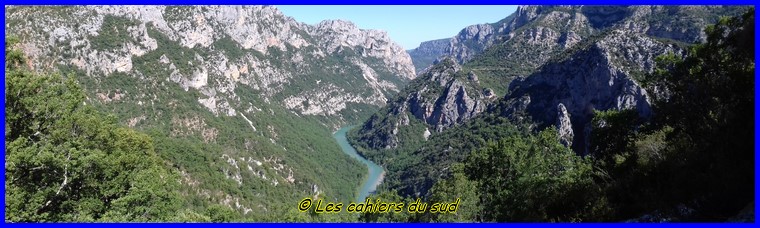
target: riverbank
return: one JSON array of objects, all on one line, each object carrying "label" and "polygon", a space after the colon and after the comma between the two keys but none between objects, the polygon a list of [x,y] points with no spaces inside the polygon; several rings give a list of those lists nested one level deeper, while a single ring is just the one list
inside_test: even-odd
[{"label": "riverbank", "polygon": [[349,130],[355,126],[348,126],[340,129],[333,134],[334,137],[344,153],[361,162],[368,167],[368,173],[365,180],[359,187],[356,202],[360,202],[364,201],[366,197],[370,195],[370,193],[374,192],[384,179],[385,175],[385,169],[373,162],[368,160],[359,154],[348,142],[346,135]]},{"label": "riverbank", "polygon": [[377,190],[378,185],[379,187],[381,183],[382,185],[383,179],[384,181],[385,175],[386,173],[384,169],[383,169],[380,174],[378,179],[373,183],[372,184],[372,189],[368,192],[373,193]]}]

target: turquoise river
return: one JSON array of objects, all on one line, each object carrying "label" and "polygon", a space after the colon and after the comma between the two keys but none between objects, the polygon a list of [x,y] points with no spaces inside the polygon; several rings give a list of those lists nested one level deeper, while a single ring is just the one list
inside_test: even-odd
[{"label": "turquoise river", "polygon": [[339,145],[344,153],[358,160],[367,166],[370,173],[360,187],[358,196],[355,202],[363,202],[370,193],[374,192],[376,188],[383,180],[385,173],[383,168],[373,162],[366,159],[357,153],[357,152],[349,143],[346,136],[347,131],[355,126],[351,126],[347,127],[344,127],[335,132],[333,135]]}]

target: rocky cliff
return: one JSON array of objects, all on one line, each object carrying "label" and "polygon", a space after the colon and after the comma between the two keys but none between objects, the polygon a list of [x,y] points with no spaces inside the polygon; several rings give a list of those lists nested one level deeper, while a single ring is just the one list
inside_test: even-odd
[{"label": "rocky cliff", "polygon": [[[35,8],[10,8],[6,14],[9,22],[8,32],[22,38],[22,49],[32,57],[32,64],[39,69],[50,69],[58,64],[72,66],[88,73],[90,77],[108,76],[116,72],[139,75],[148,73],[138,67],[137,58],[161,51],[164,42],[175,44],[187,52],[181,62],[169,52],[160,59],[152,60],[172,69],[168,78],[186,90],[191,88],[200,91],[204,96],[198,97],[199,103],[213,113],[231,116],[253,106],[237,102],[235,88],[241,86],[262,92],[263,98],[285,103],[288,108],[301,114],[312,115],[337,116],[352,103],[383,106],[387,95],[396,91],[408,80],[414,78],[414,70],[409,57],[401,47],[391,41],[384,31],[362,30],[347,21],[326,21],[313,26],[300,23],[282,14],[274,7],[124,7],[114,7],[73,7],[41,9]],[[320,79],[322,73],[338,76],[344,80]],[[324,95],[339,91],[344,97],[328,98]],[[291,88],[302,82],[310,84],[309,88]],[[316,97],[308,100],[309,106],[301,104],[308,97]]]},{"label": "rocky cliff", "polygon": [[415,68],[416,73],[419,74],[421,73],[429,66],[439,57],[443,55],[446,47],[450,44],[451,40],[450,38],[434,40],[422,42],[417,48],[407,51],[413,61]]},{"label": "rocky cliff", "polygon": [[330,134],[334,129],[368,115],[386,105],[386,101],[416,76],[408,54],[382,31],[361,29],[347,21],[326,21],[312,26],[298,22],[271,6],[214,6],[192,7],[156,6],[76,6],[72,7],[6,7],[6,34],[19,38],[18,47],[28,56],[30,67],[43,72],[61,72],[76,79],[87,91],[87,104],[116,114],[118,121],[125,125],[150,132],[158,138],[159,153],[182,175],[186,193],[197,201],[224,204],[248,215],[274,213],[281,200],[318,194],[343,199],[353,199],[354,188],[361,180],[356,174],[365,170],[359,163],[341,153]]},{"label": "rocky cliff", "polygon": [[[543,39],[555,39],[564,48],[571,46],[592,33],[603,30],[615,25],[619,25],[633,31],[651,36],[676,40],[688,43],[704,41],[705,35],[701,29],[721,15],[735,15],[741,7],[711,6],[630,6],[626,7],[616,6],[519,6],[515,12],[496,23],[472,25],[465,28],[452,38],[425,42],[421,43],[419,48],[409,51],[418,71],[432,65],[435,59],[445,55],[454,57],[460,64],[471,60],[491,46],[506,43],[510,40],[525,33],[524,29],[530,28],[532,23],[539,23],[534,28],[528,31],[533,42]],[[545,53],[551,53],[553,47],[549,46]],[[559,31],[568,28],[572,31]],[[567,23],[557,27],[563,21]]]},{"label": "rocky cliff", "polygon": [[[428,71],[421,74],[442,74],[441,70],[447,68],[440,66],[456,64],[456,69],[452,69],[475,86],[479,96],[474,97],[481,106],[474,112],[441,121],[419,114],[414,116],[421,120],[437,133],[446,128],[466,121],[477,115],[494,97],[503,96],[509,83],[512,79],[530,72],[547,60],[554,54],[580,41],[579,34],[590,34],[592,29],[583,15],[569,13],[549,7],[519,7],[518,11],[496,24],[473,25],[464,29],[456,36],[450,39],[449,44],[443,52],[445,57],[440,57]],[[417,100],[401,99],[407,104],[393,104],[389,106],[417,106],[417,104],[408,102],[427,103],[424,107],[430,109],[425,113],[452,113],[452,105],[433,106],[438,101],[452,101],[444,90],[433,93],[425,92],[430,98],[421,102]],[[444,85],[439,82],[425,82],[422,75],[398,96],[410,97],[435,84]],[[396,136],[384,137],[372,137],[369,132],[379,132],[376,128],[361,131],[365,138],[374,140],[385,139],[386,143],[376,144],[383,148],[395,148],[400,140]],[[398,130],[380,135],[395,135]],[[468,106],[460,102],[457,106]],[[395,111],[387,115],[398,115]],[[463,66],[459,66],[461,62],[466,62]],[[494,46],[496,42],[502,42]]]},{"label": "rocky cliff", "polygon": [[[595,42],[607,48],[602,55],[608,57],[591,59],[591,56],[574,57],[574,61],[584,61],[583,64],[601,64],[611,62],[607,67],[627,70],[636,74],[648,72],[653,66],[653,57],[664,53],[661,44],[666,43],[671,46],[704,40],[703,28],[710,22],[714,22],[722,15],[734,15],[739,13],[743,7],[641,6],[520,6],[513,14],[496,23],[469,26],[452,38],[426,43],[410,52],[417,62],[437,53],[442,53],[435,62],[440,65],[446,57],[461,65],[457,72],[474,76],[482,96],[522,96],[509,91],[518,87],[525,89],[524,82],[509,83],[516,79],[521,80],[528,76],[550,68],[543,66],[549,61],[556,61],[578,51],[576,45],[581,44],[585,48]],[[478,112],[472,112],[473,115],[465,115],[461,118],[432,121],[426,115],[414,115],[420,120],[439,132],[447,127],[461,123],[476,116]],[[412,97],[422,89],[437,82],[414,82],[408,91],[401,91],[400,97]],[[556,122],[557,102],[543,106],[552,123]],[[439,106],[427,105],[426,113],[450,113],[451,106]],[[622,103],[640,102],[646,95],[620,97]],[[577,107],[575,103],[565,105],[572,117],[587,107]],[[389,143],[381,143],[379,148],[394,148],[399,140],[385,137]],[[431,101],[446,100],[448,94],[440,93],[437,97],[429,93]],[[619,77],[631,85],[637,82],[628,74]],[[571,79],[558,76],[559,70],[548,74],[559,80]],[[417,100],[397,99],[412,107]],[[576,86],[568,90],[574,90],[595,89]],[[482,103],[487,104],[489,99],[476,98]],[[427,68],[431,71],[441,68],[434,65]],[[618,99],[611,96],[597,99]],[[394,115],[398,112],[390,112],[386,115]],[[647,41],[634,41],[630,39],[639,39]],[[576,73],[578,67],[570,69]],[[539,121],[550,121],[543,117]],[[390,106],[404,106],[397,103]],[[555,96],[553,92],[545,96]],[[445,49],[435,51],[436,47]],[[622,38],[630,35],[634,38]],[[365,138],[374,138],[365,134]],[[441,44],[448,40],[448,45]]]},{"label": "rocky cliff", "polygon": [[[582,154],[587,152],[587,142],[594,110],[613,110],[636,109],[643,118],[651,114],[651,95],[659,91],[649,91],[641,85],[641,77],[653,71],[656,56],[669,53],[682,56],[684,45],[704,39],[703,29],[709,23],[714,23],[721,16],[738,15],[745,7],[638,6],[521,6],[514,14],[495,24],[468,27],[449,42],[456,43],[443,51],[448,57],[443,57],[417,78],[390,103],[387,107],[400,107],[382,109],[351,137],[367,156],[383,162],[396,162],[407,165],[390,166],[388,177],[399,180],[388,185],[411,195],[425,195],[436,180],[451,174],[440,170],[420,170],[413,167],[446,167],[465,158],[478,142],[470,142],[464,146],[451,144],[436,136],[494,139],[489,126],[526,126],[530,130],[538,130],[551,126],[558,128],[558,137],[563,144]],[[469,95],[467,99],[448,99],[452,95],[441,82],[431,79],[454,75],[458,82],[467,82],[467,92],[478,91],[478,95]],[[457,118],[436,119],[434,113],[458,113]],[[471,137],[458,131],[467,131],[479,137]],[[465,115],[459,110],[478,110]],[[507,118],[511,123],[504,123],[500,118]],[[429,144],[431,138],[437,145]]]},{"label": "rocky cliff", "polygon": [[506,114],[510,116],[516,113],[530,113],[533,121],[551,124],[556,122],[562,138],[566,145],[575,145],[576,150],[586,154],[585,142],[595,110],[615,110],[634,109],[638,111],[640,116],[645,118],[651,115],[651,96],[640,84],[641,75],[651,73],[655,66],[655,57],[665,54],[681,55],[684,51],[677,44],[660,42],[653,38],[626,30],[614,30],[604,34],[599,37],[595,37],[562,55],[554,58],[537,71],[526,78],[513,81],[510,86],[511,90],[505,99],[522,100],[528,102],[516,102]]},{"label": "rocky cliff", "polygon": [[[491,90],[481,87],[477,75],[471,72],[467,73],[463,72],[461,67],[454,59],[445,58],[438,64],[424,72],[385,108],[368,120],[360,130],[359,134],[364,135],[364,140],[374,147],[390,149],[398,147],[401,139],[398,138],[399,129],[409,128],[416,142],[426,140],[434,132],[439,132],[472,118],[484,110],[488,102],[496,98]],[[389,128],[381,127],[389,124]],[[413,125],[418,122],[422,125]]]}]

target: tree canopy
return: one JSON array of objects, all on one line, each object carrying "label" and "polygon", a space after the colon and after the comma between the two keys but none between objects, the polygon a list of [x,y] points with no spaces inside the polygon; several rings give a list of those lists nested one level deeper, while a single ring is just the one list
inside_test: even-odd
[{"label": "tree canopy", "polygon": [[5,122],[5,157],[6,221],[161,221],[174,220],[182,202],[176,190],[179,186],[178,175],[168,170],[154,151],[152,140],[149,136],[118,125],[112,116],[105,116],[86,104],[85,95],[72,77],[53,74],[38,74],[27,69],[26,61],[22,53],[13,49],[14,39],[6,39]]}]

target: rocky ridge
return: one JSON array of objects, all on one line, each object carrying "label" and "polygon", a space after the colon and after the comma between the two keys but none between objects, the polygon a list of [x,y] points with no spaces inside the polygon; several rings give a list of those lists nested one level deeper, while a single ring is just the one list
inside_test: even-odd
[{"label": "rocky ridge", "polygon": [[445,53],[445,49],[449,44],[450,46],[451,38],[446,38],[444,39],[434,40],[422,42],[417,48],[407,51],[412,59],[417,74],[421,73],[436,60],[439,56],[443,56]]},{"label": "rocky ridge", "polygon": [[546,123],[557,123],[561,139],[567,140],[566,145],[576,145],[576,149],[585,153],[587,148],[582,148],[588,135],[594,110],[615,110],[636,109],[641,117],[646,118],[651,115],[651,96],[637,80],[637,75],[650,73],[654,70],[656,57],[665,54],[681,55],[683,51],[679,46],[660,42],[647,36],[623,30],[614,30],[600,38],[594,39],[561,59],[557,58],[543,66],[535,73],[523,79],[512,81],[510,93],[505,99],[526,100],[528,102],[516,102],[505,115],[511,116],[515,113],[529,113],[534,121]]},{"label": "rocky ridge", "polygon": [[[376,30],[363,30],[346,21],[326,21],[313,26],[304,24],[284,15],[274,7],[257,6],[249,7],[208,7],[198,8],[151,6],[105,6],[101,7],[73,7],[50,11],[42,16],[48,21],[36,20],[20,21],[32,13],[24,8],[11,8],[6,15],[14,24],[8,28],[11,32],[24,37],[35,37],[23,41],[21,45],[24,51],[32,57],[31,63],[38,69],[48,69],[57,64],[72,65],[94,77],[107,76],[115,72],[134,74],[145,74],[134,68],[134,59],[159,48],[156,39],[150,35],[149,30],[154,30],[184,48],[193,49],[213,49],[207,56],[195,55],[190,58],[192,70],[183,72],[178,65],[184,65],[162,56],[161,63],[173,69],[168,79],[186,89],[199,89],[206,96],[198,98],[200,103],[216,114],[233,115],[242,108],[236,100],[235,87],[246,86],[263,92],[265,100],[272,99],[283,92],[298,77],[314,73],[308,70],[318,63],[338,54],[347,55],[343,60],[352,68],[361,70],[360,79],[373,94],[347,93],[347,97],[357,99],[315,100],[316,106],[307,108],[292,102],[313,93],[288,96],[285,100],[290,109],[308,115],[334,115],[345,108],[346,104],[353,102],[382,106],[386,100],[381,98],[395,92],[406,81],[415,77],[409,56],[401,47],[391,41],[385,32]],[[123,44],[112,49],[98,50],[92,39],[102,33],[101,26],[111,18],[126,22]],[[258,53],[231,58],[213,45],[230,40],[241,49]],[[266,56],[278,51],[288,53],[285,57],[293,66],[280,66]],[[346,86],[328,82],[320,83],[314,80],[316,93]],[[55,52],[64,52],[69,58],[47,58]],[[345,49],[352,51],[351,55],[344,54]],[[218,85],[209,85],[214,81],[218,81]]]},{"label": "rocky ridge", "polygon": [[[167,137],[168,146],[182,145],[182,156],[165,155],[180,173],[192,196],[231,207],[246,215],[271,212],[277,205],[271,194],[312,195],[322,193],[335,197],[353,198],[352,183],[355,173],[346,170],[362,171],[361,165],[341,153],[336,145],[330,147],[321,142],[331,142],[330,132],[384,106],[388,98],[415,77],[413,65],[407,53],[382,31],[360,29],[348,21],[326,21],[313,26],[298,22],[271,6],[206,6],[202,7],[136,6],[19,7],[6,7],[6,32],[20,39],[18,47],[28,56],[30,67],[42,72],[60,71],[64,74],[75,76],[87,93],[87,104],[116,114],[118,121],[133,128],[154,132]],[[197,166],[196,157],[208,162]],[[330,158],[323,162],[318,158]]]},{"label": "rocky ridge", "polygon": [[[707,24],[715,22],[720,16],[736,15],[746,9],[741,7],[622,6],[524,6],[512,15],[499,22],[508,26],[491,28],[474,27],[464,33],[474,39],[497,40],[486,48],[468,60],[458,53],[469,53],[461,51],[439,59],[390,102],[388,107],[407,107],[407,109],[381,109],[350,137],[369,158],[384,162],[392,162],[405,165],[390,166],[388,177],[399,180],[388,184],[388,188],[397,189],[405,195],[416,197],[429,196],[429,189],[439,180],[450,176],[448,169],[452,164],[463,161],[479,142],[466,141],[470,139],[493,139],[496,129],[514,127],[528,131],[540,130],[552,126],[557,128],[560,141],[580,154],[588,153],[588,140],[592,127],[590,123],[594,111],[635,109],[644,118],[651,115],[652,96],[664,92],[642,87],[641,78],[654,70],[656,57],[663,54],[683,55],[686,44],[705,38],[702,31]],[[436,106],[436,101],[445,101],[448,93],[439,92],[423,99],[413,100],[422,89],[438,88],[441,82],[426,80],[433,75],[442,75],[443,71],[460,79],[471,78],[478,82],[469,91],[482,91],[483,97],[497,97],[492,99],[470,96],[484,103],[483,110],[451,122],[431,122],[428,115],[410,115],[411,107],[422,107],[423,113],[451,113],[459,110],[451,107],[466,107],[466,101],[453,106]],[[503,35],[478,35],[479,28],[489,31],[504,31]],[[442,169],[418,169],[434,166]],[[447,144],[448,140],[459,145]]]},{"label": "rocky ridge", "polygon": [[392,126],[388,131],[377,136],[369,134],[367,140],[371,141],[371,145],[387,149],[399,147],[398,128],[410,128],[410,120],[418,121],[424,124],[424,128],[411,130],[419,135],[420,140],[424,140],[434,132],[439,132],[472,118],[484,111],[487,103],[495,99],[490,90],[481,86],[476,75],[471,72],[466,74],[462,71],[462,67],[453,59],[445,58],[437,65],[426,71],[422,74],[402,92],[406,96],[399,96],[384,109],[388,112],[383,116],[374,116],[368,120],[360,131],[360,135],[375,130],[378,125],[383,125],[390,122]]},{"label": "rocky ridge", "polygon": [[[556,28],[550,26],[567,19],[566,26],[574,25],[586,27],[586,31],[574,31],[563,34],[560,41],[565,48],[569,47],[581,40],[584,36],[617,24],[632,31],[650,36],[671,39],[689,43],[704,41],[706,37],[702,29],[719,15],[734,14],[739,7],[709,6],[629,6],[625,7],[611,6],[518,6],[517,11],[496,23],[471,25],[461,30],[458,34],[451,38],[422,42],[418,48],[409,51],[418,73],[442,56],[452,56],[461,64],[471,60],[491,46],[500,44],[508,41],[521,33],[520,28],[536,21],[543,21],[541,26],[531,31],[535,36],[546,35],[553,37],[552,33],[544,29],[547,25],[556,32]],[[671,19],[679,16],[678,20]]]},{"label": "rocky ridge", "polygon": [[[460,64],[462,73],[471,74],[479,81],[479,87],[496,96],[522,97],[510,91],[518,87],[525,88],[523,79],[541,70],[544,64],[575,53],[576,45],[597,42],[599,47],[604,49],[612,68],[625,72],[626,84],[640,88],[632,75],[639,75],[652,69],[654,56],[665,53],[661,45],[669,45],[668,51],[676,51],[677,46],[705,39],[702,28],[721,15],[728,15],[741,11],[742,7],[642,6],[519,6],[515,13],[496,23],[469,26],[452,38],[433,41],[409,52],[417,61],[443,52],[428,70],[433,71],[444,59],[449,58]],[[439,131],[449,126],[459,124],[477,115],[471,115],[443,124],[433,121],[423,115],[416,115],[431,128]],[[619,104],[647,103],[645,91],[638,95],[622,96]],[[565,103],[570,115],[575,119],[588,115],[579,115],[586,109],[585,104]],[[364,134],[365,139],[385,138],[388,143],[379,143],[380,148],[395,148],[399,140],[389,136],[394,134],[383,133],[384,137],[374,137]],[[557,103],[547,105],[544,113],[552,118],[537,118],[545,123],[556,122]],[[440,106],[441,110],[430,110],[426,112],[452,113],[451,106]],[[406,94],[403,90],[399,96],[408,97],[419,91],[410,88]],[[589,64],[596,64],[603,59],[587,60]],[[589,56],[575,57],[578,61]],[[426,88],[424,84],[413,88]],[[442,96],[428,100],[440,100]],[[389,116],[400,112],[388,112]],[[407,102],[406,98],[395,101]],[[445,48],[433,51],[434,47]],[[619,42],[638,42],[623,44]],[[393,127],[400,125],[392,122]],[[424,107],[433,107],[430,103]],[[448,41],[449,45],[440,44]],[[623,36],[634,36],[629,39]],[[646,40],[641,42],[632,39]],[[481,101],[487,105],[487,100]],[[695,14],[701,16],[687,16]],[[394,129],[391,133],[399,131]]]}]

